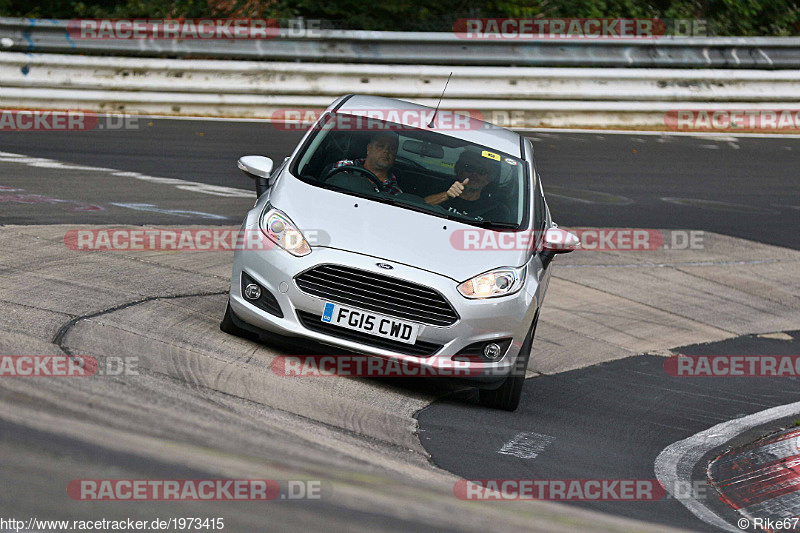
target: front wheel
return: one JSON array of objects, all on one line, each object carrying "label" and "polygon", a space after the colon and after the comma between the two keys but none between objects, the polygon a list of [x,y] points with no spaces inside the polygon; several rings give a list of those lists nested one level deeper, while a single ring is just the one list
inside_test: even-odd
[{"label": "front wheel", "polygon": [[530,330],[521,348],[516,361],[510,375],[507,377],[499,388],[491,390],[480,389],[479,394],[479,400],[481,405],[488,407],[510,411],[515,411],[519,405],[527,367],[531,352],[533,339],[535,334],[536,325],[538,321],[538,311]]}]

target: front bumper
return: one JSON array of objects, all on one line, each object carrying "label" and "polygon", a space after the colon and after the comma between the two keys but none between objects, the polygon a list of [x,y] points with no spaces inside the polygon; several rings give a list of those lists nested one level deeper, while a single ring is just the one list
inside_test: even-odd
[{"label": "front bumper", "polygon": [[[309,329],[304,323],[322,315],[325,303],[337,301],[313,296],[302,291],[295,282],[295,276],[317,265],[326,264],[343,265],[383,275],[388,273],[375,265],[384,259],[327,247],[317,247],[306,257],[296,257],[277,247],[269,250],[236,250],[231,280],[230,299],[231,310],[238,319],[259,330],[283,336],[305,339],[344,350],[389,359],[405,360],[421,367],[437,368],[452,363],[453,357],[466,347],[477,342],[512,338],[511,343],[504,356],[495,362],[468,361],[469,380],[490,384],[502,380],[510,373],[542,298],[535,270],[528,267],[524,288],[511,296],[471,301],[457,292],[457,282],[440,274],[393,262],[392,276],[434,289],[448,300],[460,318],[451,326],[435,326],[421,323],[417,341],[442,346],[432,355],[410,355],[411,351],[381,348],[331,334],[331,330]],[[283,318],[255,306],[242,295],[241,278],[243,271],[271,293],[279,305]],[[340,327],[345,332],[353,331]]]}]

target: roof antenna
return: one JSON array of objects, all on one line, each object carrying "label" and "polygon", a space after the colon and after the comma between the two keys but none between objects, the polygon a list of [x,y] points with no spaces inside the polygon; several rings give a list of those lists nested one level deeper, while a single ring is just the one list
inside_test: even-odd
[{"label": "roof antenna", "polygon": [[431,120],[427,127],[432,129],[436,115],[438,113],[438,109],[447,87],[452,76],[452,70],[449,75],[441,96],[438,102]]}]

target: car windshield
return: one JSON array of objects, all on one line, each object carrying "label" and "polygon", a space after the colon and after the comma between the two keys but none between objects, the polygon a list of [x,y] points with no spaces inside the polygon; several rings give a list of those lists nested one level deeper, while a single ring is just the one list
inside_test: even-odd
[{"label": "car windshield", "polygon": [[300,179],[310,184],[344,193],[478,226],[500,229],[517,229],[523,226],[526,213],[524,201],[525,195],[526,166],[522,160],[509,154],[447,135],[366,117],[340,113],[328,115],[316,126],[317,130],[305,147],[292,171]]}]

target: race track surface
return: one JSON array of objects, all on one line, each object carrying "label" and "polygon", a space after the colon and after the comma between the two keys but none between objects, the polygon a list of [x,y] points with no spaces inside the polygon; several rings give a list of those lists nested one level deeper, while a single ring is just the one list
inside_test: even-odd
[{"label": "race track surface", "polygon": [[[638,135],[532,132],[537,159],[551,209],[563,226],[634,227],[678,229],[701,229],[796,249],[800,248],[800,236],[796,230],[800,207],[795,160],[800,149],[800,138],[761,138],[721,136]],[[277,163],[290,154],[303,133],[279,130],[265,122],[234,122],[137,118],[137,129],[76,132],[0,132],[1,151],[87,165],[251,190],[253,184],[236,169],[235,162],[242,155],[255,154],[269,156]],[[113,186],[117,199],[130,198],[134,193],[123,184]],[[219,209],[216,214],[241,219],[241,211]],[[82,183],[73,183],[83,200],[90,196]],[[12,216],[5,223],[16,223]]]},{"label": "race track surface", "polygon": [[[664,357],[675,354],[799,355],[800,303],[800,185],[795,168],[800,138],[531,132],[550,210],[561,227],[660,229],[671,246],[677,230],[701,232],[700,248],[665,247],[652,251],[586,251],[558,257],[542,314],[521,407],[514,413],[491,411],[477,405],[474,389],[422,380],[280,378],[269,366],[286,349],[226,335],[218,330],[228,289],[232,256],[229,252],[90,252],[70,250],[63,240],[70,230],[127,227],[236,229],[255,199],[251,183],[234,166],[239,155],[267,155],[277,162],[290,153],[302,135],[263,123],[138,117],[135,129],[76,132],[0,132],[0,354],[68,354],[134,362],[135,372],[71,380],[63,378],[0,378],[0,445],[6,466],[0,474],[0,514],[5,517],[51,519],[224,517],[227,531],[240,532],[324,528],[332,530],[553,531],[664,531],[670,527],[720,532],[672,497],[656,502],[463,502],[453,495],[458,479],[654,479],[657,456],[668,447],[718,424],[800,400],[798,378],[688,378],[667,375]],[[246,479],[319,480],[326,488],[320,501],[232,502],[77,502],[65,494],[71,479]],[[751,428],[739,438],[754,440],[791,422],[799,412]],[[520,435],[535,442],[533,458],[497,452]],[[703,481],[704,465],[725,449],[724,442],[696,464],[691,481]],[[709,500],[708,507],[728,524],[737,523],[734,511]]]}]

